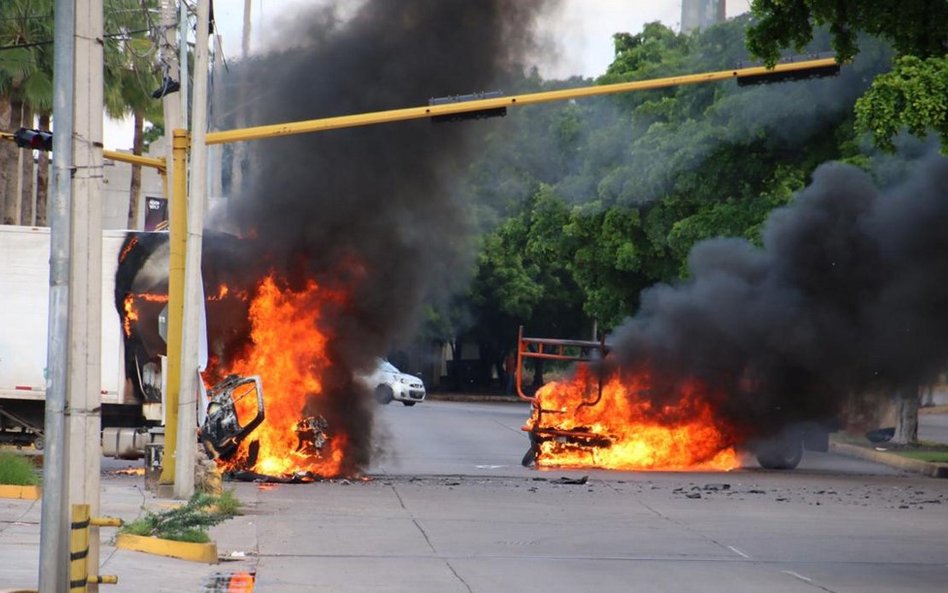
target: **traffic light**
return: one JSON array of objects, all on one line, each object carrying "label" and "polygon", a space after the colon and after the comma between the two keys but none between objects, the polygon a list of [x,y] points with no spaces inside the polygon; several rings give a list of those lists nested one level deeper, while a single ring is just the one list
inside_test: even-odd
[{"label": "traffic light", "polygon": [[781,71],[770,71],[760,74],[740,76],[737,80],[738,86],[750,86],[764,84],[837,76],[840,71],[840,64],[835,62],[830,64],[818,63],[810,66],[810,62],[817,62],[820,56],[814,58],[797,56],[781,60],[778,65],[787,65],[800,64],[800,68],[789,69]]},{"label": "traffic light", "polygon": [[[477,119],[482,119],[492,117],[501,117],[506,116],[507,111],[506,107],[495,108],[476,110],[458,113],[432,116],[431,121],[435,123],[450,122]],[[490,91],[479,93],[436,98],[429,99],[429,105],[433,106],[459,103],[478,100],[499,98],[503,96],[502,91]]]},{"label": "traffic light", "polygon": [[14,133],[14,140],[19,147],[33,150],[52,151],[52,146],[53,137],[52,132],[33,129],[21,128]]}]

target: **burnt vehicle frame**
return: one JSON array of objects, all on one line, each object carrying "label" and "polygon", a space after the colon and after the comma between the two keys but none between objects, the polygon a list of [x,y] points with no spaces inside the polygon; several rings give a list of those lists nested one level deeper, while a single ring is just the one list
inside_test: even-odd
[{"label": "burnt vehicle frame", "polygon": [[[609,436],[593,432],[587,427],[578,427],[568,430],[544,425],[543,416],[565,414],[569,410],[544,408],[536,396],[525,393],[523,389],[523,368],[525,359],[563,361],[588,364],[604,359],[609,355],[610,347],[604,336],[598,341],[525,337],[522,325],[518,331],[515,379],[516,391],[519,398],[532,404],[535,420],[531,426],[522,428],[528,435],[530,445],[522,460],[522,465],[529,467],[535,465],[541,444],[550,440],[588,449],[610,447],[613,441]],[[755,456],[760,466],[765,469],[786,470],[797,468],[805,450],[826,452],[829,448],[829,434],[839,429],[839,423],[835,419],[831,421],[805,421],[788,424],[777,435],[754,439],[744,445],[745,450]],[[576,409],[598,405],[601,400],[604,379],[602,370],[597,370],[597,391],[577,405]]]},{"label": "burnt vehicle frame", "polygon": [[[567,443],[582,447],[609,447],[613,441],[607,436],[595,433],[583,427],[565,430],[542,424],[544,415],[564,414],[566,410],[548,409],[544,408],[537,397],[526,394],[523,390],[523,369],[525,359],[561,361],[581,363],[588,363],[605,358],[609,351],[604,337],[599,341],[525,337],[522,325],[518,331],[515,379],[516,393],[520,399],[530,402],[533,407],[535,420],[531,426],[522,428],[528,433],[530,445],[522,460],[522,465],[530,467],[535,464],[540,446],[543,442],[552,441]],[[599,375],[597,391],[594,397],[578,404],[577,408],[598,405],[602,396],[602,376]]]}]

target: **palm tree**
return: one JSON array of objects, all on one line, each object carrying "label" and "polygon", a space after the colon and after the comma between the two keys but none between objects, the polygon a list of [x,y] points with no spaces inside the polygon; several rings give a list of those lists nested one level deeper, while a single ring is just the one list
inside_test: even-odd
[{"label": "palm tree", "polygon": [[[50,109],[52,101],[52,48],[53,0],[4,0],[0,5],[0,65],[0,130],[13,131],[21,127],[31,127],[36,112]],[[18,151],[11,143],[1,143],[0,149],[0,220],[4,224],[16,224],[20,219],[21,212],[32,221],[32,154]],[[23,212],[22,201],[30,204],[29,212]]]},{"label": "palm tree", "polygon": [[[132,152],[140,156],[144,148],[144,128],[146,120],[160,124],[162,117],[161,101],[151,97],[152,91],[160,86],[161,77],[157,57],[157,46],[151,39],[140,33],[144,29],[149,29],[151,22],[151,10],[157,10],[157,0],[121,0],[111,5],[113,10],[106,15],[106,27],[108,31],[125,32],[124,35],[108,38],[105,55],[105,105],[108,116],[119,119],[131,115],[133,119],[134,130]],[[130,229],[137,225],[139,208],[141,201],[141,166],[132,164],[127,224]]]}]

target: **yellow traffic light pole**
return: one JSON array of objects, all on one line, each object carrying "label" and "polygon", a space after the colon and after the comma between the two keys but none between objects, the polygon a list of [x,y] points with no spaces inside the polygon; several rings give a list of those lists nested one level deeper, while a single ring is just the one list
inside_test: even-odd
[{"label": "yellow traffic light pole", "polygon": [[820,59],[778,64],[771,70],[761,66],[604,85],[588,86],[512,96],[357,114],[207,133],[206,143],[210,145],[307,133],[456,114],[588,97],[706,83],[734,79],[749,79],[781,73],[785,74],[824,70],[837,65],[835,58]]}]

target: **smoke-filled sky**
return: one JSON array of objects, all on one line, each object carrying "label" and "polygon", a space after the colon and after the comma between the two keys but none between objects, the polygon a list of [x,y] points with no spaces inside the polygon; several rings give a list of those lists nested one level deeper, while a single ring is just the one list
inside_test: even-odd
[{"label": "smoke-filled sky", "polygon": [[[603,73],[614,57],[612,35],[617,32],[639,33],[646,22],[659,21],[677,31],[681,15],[681,0],[656,0],[648,2],[625,0],[561,0],[560,7],[544,16],[539,23],[543,35],[555,40],[555,50],[532,56],[544,78],[561,79],[576,75],[594,77]],[[328,0],[251,0],[251,52],[257,54],[267,51],[273,40],[285,36],[286,32],[281,22],[283,15],[296,15],[307,8],[329,4]],[[230,62],[240,59],[244,8],[245,0],[216,0],[214,4],[216,21],[226,59]],[[131,120],[107,120],[105,132],[105,145],[110,148],[126,148],[131,146],[132,138]],[[730,18],[748,11],[749,0],[727,0],[727,16]],[[350,15],[360,2],[350,1],[345,3],[344,15]]]},{"label": "smoke-filled sky", "polygon": [[[623,0],[562,0],[560,7],[542,17],[539,24],[542,31],[558,40],[556,55],[534,55],[543,77],[556,79],[579,75],[590,77],[602,74],[613,58],[612,34],[619,32],[639,33],[646,22],[659,21],[677,31],[681,18],[681,0],[658,0],[647,2]],[[251,53],[265,51],[271,41],[284,33],[279,25],[283,13],[293,14],[302,8],[327,4],[327,0],[254,0],[251,4]],[[225,54],[233,58],[240,56],[244,10],[244,0],[216,0],[215,15],[222,37]],[[729,18],[748,11],[749,0],[727,0],[727,14]],[[359,5],[358,1],[346,2],[347,13]]]}]

